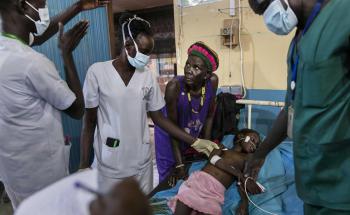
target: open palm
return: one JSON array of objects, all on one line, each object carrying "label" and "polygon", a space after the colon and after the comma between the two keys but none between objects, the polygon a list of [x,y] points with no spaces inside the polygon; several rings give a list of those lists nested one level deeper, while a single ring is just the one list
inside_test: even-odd
[{"label": "open palm", "polygon": [[71,53],[78,45],[82,39],[85,35],[89,26],[89,25],[88,21],[84,20],[77,23],[76,25],[66,32],[64,32],[64,27],[62,23],[59,23],[59,28],[58,45],[62,52],[63,53]]}]

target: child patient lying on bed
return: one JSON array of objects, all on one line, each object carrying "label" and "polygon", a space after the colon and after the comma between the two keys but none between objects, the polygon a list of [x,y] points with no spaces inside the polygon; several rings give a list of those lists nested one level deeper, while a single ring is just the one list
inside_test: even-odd
[{"label": "child patient lying on bed", "polygon": [[[244,167],[244,163],[249,153],[254,153],[260,142],[259,134],[255,131],[250,129],[243,129],[238,132],[234,139],[234,148],[225,151],[221,150],[214,150],[210,156],[210,162],[200,171],[194,172],[180,187],[177,195],[169,201],[168,205],[174,213],[176,215],[204,214],[217,215],[221,215],[222,211],[221,207],[224,202],[224,195],[227,188],[235,181],[239,181],[241,185],[238,190],[241,197],[240,203],[235,214],[248,214],[248,200],[246,197],[243,186],[244,180],[242,173]],[[249,193],[256,194],[262,192],[261,188],[252,180],[247,180],[247,189]]]}]

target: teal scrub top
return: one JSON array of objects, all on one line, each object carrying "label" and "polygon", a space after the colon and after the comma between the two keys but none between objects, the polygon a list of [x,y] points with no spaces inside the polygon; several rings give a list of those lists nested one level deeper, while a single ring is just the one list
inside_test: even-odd
[{"label": "teal scrub top", "polygon": [[[288,56],[288,89],[285,103],[294,107],[294,118],[293,133],[296,182],[298,194],[305,203],[341,210],[350,210],[350,74],[349,67],[346,62],[350,52],[350,0],[331,0],[320,12],[305,35],[301,38],[295,51]],[[296,58],[296,50],[300,56],[296,86],[295,99],[291,102],[291,91],[290,87],[291,75],[290,57]]]}]

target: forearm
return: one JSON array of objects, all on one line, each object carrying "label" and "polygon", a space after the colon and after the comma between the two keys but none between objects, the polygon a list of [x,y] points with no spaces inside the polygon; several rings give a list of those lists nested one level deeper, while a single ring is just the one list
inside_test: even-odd
[{"label": "forearm", "polygon": [[59,29],[58,24],[59,23],[65,24],[68,22],[79,13],[82,11],[81,7],[78,1],[71,6],[68,8],[63,12],[58,15],[57,15],[51,19],[50,24],[48,28],[44,34],[40,36],[35,37],[35,39],[33,45],[34,46],[43,44],[45,42],[58,32]]},{"label": "forearm", "polygon": [[203,138],[205,139],[209,139],[210,141],[211,137],[211,134],[213,122],[213,117],[209,117],[211,118],[208,118],[204,127],[204,134]]},{"label": "forearm", "polygon": [[196,138],[192,137],[192,136],[181,129],[173,123],[168,119],[164,117],[164,119],[157,122],[155,123],[157,124],[171,136],[190,145],[192,145],[196,140]]},{"label": "forearm", "polygon": [[183,164],[182,155],[179,144],[179,142],[172,138],[171,141],[173,153],[176,163],[176,165],[180,165]]},{"label": "forearm", "polygon": [[63,53],[62,56],[63,56],[64,68],[65,72],[66,80],[68,86],[76,96],[76,101],[72,104],[72,108],[73,114],[79,118],[81,118],[84,112],[84,99],[80,82],[76,69],[72,53]]},{"label": "forearm", "polygon": [[241,198],[241,200],[240,204],[248,205],[249,203],[247,196],[244,189],[244,186],[240,187],[237,188],[239,189],[237,189]]},{"label": "forearm", "polygon": [[265,139],[259,147],[255,153],[256,154],[260,156],[264,157],[277,146],[284,140],[287,138],[287,133],[288,115],[287,111],[283,109],[278,116],[272,127],[272,128]]},{"label": "forearm", "polygon": [[149,113],[154,123],[156,124],[164,130],[171,136],[176,139],[184,142],[191,145],[196,141],[196,138],[193,137],[177,126],[167,118],[163,116],[161,112],[159,111],[154,111]]},{"label": "forearm", "polygon": [[89,167],[90,156],[91,148],[93,144],[95,128],[96,128],[96,123],[90,123],[86,124],[84,123],[82,130],[81,141],[80,148],[81,146],[80,164],[80,168],[85,168]]}]

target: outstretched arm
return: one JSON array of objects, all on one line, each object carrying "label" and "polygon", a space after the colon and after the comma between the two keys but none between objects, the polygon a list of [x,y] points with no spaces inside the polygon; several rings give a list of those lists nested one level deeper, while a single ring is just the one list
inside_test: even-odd
[{"label": "outstretched arm", "polygon": [[59,46],[63,60],[66,79],[67,84],[76,97],[76,99],[71,106],[63,111],[68,115],[76,119],[80,119],[84,113],[84,100],[82,90],[77,72],[72,53],[86,33],[89,25],[87,21],[82,21],[77,23],[74,27],[65,33],[64,32],[63,24],[59,24],[60,28],[59,39]]},{"label": "outstretched arm", "polygon": [[[167,112],[167,116],[174,124],[178,125],[178,112],[177,107],[178,101],[178,97],[180,93],[180,85],[177,79],[175,78],[174,78],[167,84],[165,94],[166,108]],[[182,179],[183,179],[187,176],[185,166],[183,163],[182,154],[179,143],[175,138],[171,137],[171,141],[172,149],[175,160],[175,168],[168,181],[169,185],[174,186],[177,182],[177,180]]]},{"label": "outstretched arm", "polygon": [[80,0],[74,4],[58,15],[52,18],[50,24],[48,28],[44,34],[40,36],[36,36],[32,45],[35,46],[43,44],[45,42],[58,32],[59,28],[58,23],[66,24],[69,21],[79,13],[85,10],[89,10],[104,6],[112,1],[108,0],[101,1],[97,0]]},{"label": "outstretched arm", "polygon": [[287,125],[288,121],[287,114],[288,116],[287,110],[283,109],[278,116],[271,130],[265,139],[259,147],[255,153],[256,154],[264,157],[277,146],[284,140],[287,138]]},{"label": "outstretched arm", "polygon": [[[178,118],[177,108],[178,96],[180,92],[180,88],[178,80],[174,78],[167,84],[165,93],[165,97],[167,114],[168,118],[175,124],[178,125],[178,123],[177,116]],[[177,166],[183,164],[182,160],[182,156],[179,145],[178,141],[172,137],[171,138],[171,142],[173,151]]]},{"label": "outstretched arm", "polygon": [[195,150],[201,153],[205,153],[208,157],[212,151],[219,148],[219,146],[213,142],[203,139],[195,138],[181,129],[173,123],[167,118],[163,116],[162,112],[159,110],[157,111],[150,111],[150,116],[155,124],[156,124],[164,130],[170,135],[179,140],[191,145]]},{"label": "outstretched arm", "polygon": [[164,130],[173,137],[188,144],[192,145],[196,140],[197,139],[188,134],[177,126],[171,121],[167,118],[163,116],[162,112],[159,110],[157,111],[150,111],[150,116],[155,124],[156,124]]},{"label": "outstretched arm", "polygon": [[261,167],[263,165],[265,158],[270,151],[271,151],[277,146],[285,139],[287,138],[287,131],[288,115],[287,110],[283,109],[280,113],[277,119],[274,123],[272,128],[265,139],[259,147],[254,154],[249,156],[245,164],[244,172],[244,176],[247,177],[252,177],[255,181],[257,177]]}]

